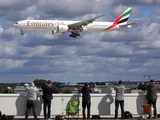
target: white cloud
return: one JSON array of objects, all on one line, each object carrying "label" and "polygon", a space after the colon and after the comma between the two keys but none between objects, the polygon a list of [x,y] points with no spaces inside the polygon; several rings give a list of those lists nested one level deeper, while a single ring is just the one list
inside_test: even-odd
[{"label": "white cloud", "polygon": [[[8,74],[8,81],[10,82],[14,80],[20,81],[20,79],[29,81],[37,78],[41,79],[50,79],[58,81],[59,80],[67,82],[72,81],[72,82],[87,81],[95,81],[118,80],[120,79],[125,80],[144,80],[143,74],[158,74],[159,68],[158,69],[160,56],[159,58],[160,39],[159,35],[160,31],[160,15],[159,17],[160,9],[159,8],[160,4],[159,0],[149,0],[151,1],[141,0],[129,1],[123,0],[119,1],[115,0],[90,0],[88,1],[84,0],[80,1],[62,0],[56,1],[48,0],[47,2],[43,0],[35,1],[28,0],[28,1],[13,0],[12,2],[5,0],[0,5],[0,17],[4,22],[0,27],[0,64],[1,68],[0,75],[7,80],[7,76],[1,74]],[[113,32],[101,33],[86,33],[88,32],[81,33],[81,36],[77,38],[69,38],[69,33],[65,33],[59,36],[52,35],[51,31],[24,31],[23,37],[20,33],[20,31],[12,27],[12,24],[19,20],[26,19],[50,19],[85,20],[103,14],[107,15],[96,20],[99,21],[113,21],[129,7],[133,7],[133,9],[128,23],[136,22],[137,24],[132,27],[133,28]],[[18,74],[19,79],[14,73]],[[152,13],[155,8],[157,9]],[[1,80],[5,80],[1,78]]]},{"label": "white cloud", "polygon": [[[19,68],[23,67],[23,64],[29,60],[20,60],[6,59],[1,59],[0,61],[0,65],[3,69],[5,71],[4,69],[8,70],[11,69],[15,68]],[[2,70],[2,69],[1,68],[1,70]]]},{"label": "white cloud", "polygon": [[3,32],[3,29],[1,25],[0,26],[0,36]]}]

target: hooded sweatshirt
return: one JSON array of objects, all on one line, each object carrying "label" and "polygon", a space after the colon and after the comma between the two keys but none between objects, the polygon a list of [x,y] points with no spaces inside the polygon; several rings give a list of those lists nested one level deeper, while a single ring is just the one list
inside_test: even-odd
[{"label": "hooded sweatshirt", "polygon": [[146,98],[149,99],[157,99],[157,88],[155,84],[154,83],[150,83],[147,88],[147,94]]},{"label": "hooded sweatshirt", "polygon": [[116,95],[115,99],[118,101],[123,101],[124,99],[124,95],[125,87],[123,85],[119,84],[115,87]]},{"label": "hooded sweatshirt", "polygon": [[27,95],[27,99],[29,100],[36,101],[36,93],[39,91],[35,86],[33,82],[32,82],[26,87]]}]

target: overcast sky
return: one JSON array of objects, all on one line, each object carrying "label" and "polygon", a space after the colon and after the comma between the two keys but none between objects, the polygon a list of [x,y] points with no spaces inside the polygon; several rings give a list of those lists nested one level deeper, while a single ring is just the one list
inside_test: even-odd
[{"label": "overcast sky", "polygon": [[[42,79],[63,82],[93,82],[116,81],[121,80],[128,81],[147,81],[149,77],[144,77],[144,75],[160,75],[160,0],[36,0],[0,0],[0,83],[21,82],[30,82],[36,79]],[[138,23],[131,28],[113,32],[101,33],[83,32],[80,37],[74,38],[68,37],[70,33],[66,33],[59,36],[52,35],[51,31],[24,31],[24,35],[22,36],[20,31],[12,26],[17,21],[29,19],[42,20],[76,20],[80,21],[89,19],[103,14],[107,15],[96,20],[97,21],[113,22],[129,7],[133,7],[128,23]],[[160,80],[160,76],[151,76],[151,79]]]}]

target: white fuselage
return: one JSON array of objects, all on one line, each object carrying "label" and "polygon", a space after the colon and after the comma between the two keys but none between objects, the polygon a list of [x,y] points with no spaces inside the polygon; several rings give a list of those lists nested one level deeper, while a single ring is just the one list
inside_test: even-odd
[{"label": "white fuselage", "polygon": [[[23,21],[18,21],[17,23],[13,25],[14,27],[19,29],[22,30],[36,30],[51,31],[55,31],[60,30],[60,32],[71,32],[73,31],[74,33],[74,30],[66,29],[68,28],[64,29],[66,27],[68,27],[68,25],[73,24],[81,21],[68,21],[52,20],[21,20]],[[78,31],[81,32],[106,32],[114,30],[119,30],[119,25],[117,25],[111,29],[107,30],[104,30],[113,24],[113,22],[94,22],[87,25],[88,26],[83,26],[83,31]]]},{"label": "white fuselage", "polygon": [[101,15],[97,17],[92,18],[87,20],[81,21],[72,21],[54,20],[25,20],[19,21],[15,24],[13,26],[21,30],[21,34],[23,35],[23,30],[35,30],[52,31],[53,36],[54,35],[60,35],[66,32],[70,32],[72,33],[68,36],[76,38],[76,37],[81,35],[80,34],[79,32],[105,32],[118,30],[132,27],[132,25],[136,23],[133,23],[127,24],[128,19],[130,14],[132,10],[132,8],[130,7],[113,22],[96,22],[95,20],[105,15]]}]

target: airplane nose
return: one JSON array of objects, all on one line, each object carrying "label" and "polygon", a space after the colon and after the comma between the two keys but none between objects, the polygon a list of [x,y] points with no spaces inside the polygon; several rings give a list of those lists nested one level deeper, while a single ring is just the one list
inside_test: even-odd
[{"label": "airplane nose", "polygon": [[16,28],[17,26],[17,24],[12,24],[14,25],[12,26]]},{"label": "airplane nose", "polygon": [[18,22],[14,24],[13,23],[13,27],[17,27],[18,23]]}]

